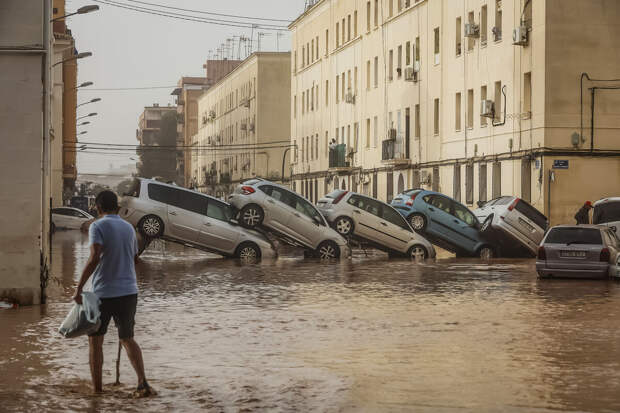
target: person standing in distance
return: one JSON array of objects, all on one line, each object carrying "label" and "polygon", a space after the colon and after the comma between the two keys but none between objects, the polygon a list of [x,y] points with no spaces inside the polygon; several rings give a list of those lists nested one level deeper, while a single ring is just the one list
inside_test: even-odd
[{"label": "person standing in distance", "polygon": [[590,223],[589,212],[593,207],[591,202],[590,201],[586,201],[582,207],[577,212],[574,217],[576,221],[577,225],[586,225]]},{"label": "person standing in distance", "polygon": [[154,394],[146,380],[141,349],[134,339],[134,329],[138,292],[135,268],[138,251],[138,246],[134,228],[118,215],[118,200],[116,194],[110,191],[101,191],[95,201],[100,218],[90,225],[89,232],[90,256],[81,276],[73,298],[76,302],[81,304],[81,293],[86,282],[92,276],[92,291],[100,298],[101,324],[99,330],[89,336],[89,360],[94,393],[102,392],[103,341],[109,322],[113,318],[118,331],[119,338],[138,377],[138,386],[134,396],[142,397]]}]

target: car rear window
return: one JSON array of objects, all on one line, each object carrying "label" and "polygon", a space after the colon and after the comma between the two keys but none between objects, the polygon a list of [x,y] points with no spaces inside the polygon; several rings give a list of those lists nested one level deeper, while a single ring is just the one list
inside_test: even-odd
[{"label": "car rear window", "polygon": [[563,244],[589,244],[598,245],[602,244],[601,234],[599,229],[591,228],[582,228],[569,227],[565,228],[555,228],[551,229],[544,243]]},{"label": "car rear window", "polygon": [[514,208],[531,220],[537,225],[544,230],[548,229],[547,228],[548,222],[546,217],[535,208],[525,201],[520,199]]},{"label": "car rear window", "polygon": [[331,199],[335,199],[344,192],[347,192],[344,190],[335,190],[330,193],[326,194],[325,197]]},{"label": "car rear window", "polygon": [[601,204],[594,207],[593,220],[593,224],[602,224],[616,221],[620,221],[620,202],[606,202],[608,203]]},{"label": "car rear window", "polygon": [[489,206],[492,202],[493,204],[494,205],[506,205],[512,202],[514,198],[512,197],[502,197],[495,200],[489,201]]},{"label": "car rear window", "polygon": [[261,180],[257,179],[250,179],[248,180],[243,182],[243,185],[253,185],[259,182],[261,182]]}]

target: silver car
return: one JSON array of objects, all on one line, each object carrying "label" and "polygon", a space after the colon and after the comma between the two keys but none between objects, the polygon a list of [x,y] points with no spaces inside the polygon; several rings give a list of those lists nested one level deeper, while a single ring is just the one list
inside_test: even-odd
[{"label": "silver car", "polygon": [[607,198],[596,201],[593,205],[594,210],[592,224],[604,225],[609,227],[615,231],[616,235],[620,236],[620,197],[610,197],[612,198]]},{"label": "silver car", "polygon": [[255,261],[261,258],[275,258],[277,254],[273,244],[260,233],[242,228],[231,221],[233,213],[229,204],[209,196],[173,185],[169,185],[155,180],[143,179],[136,179],[133,188],[122,199],[119,215],[137,228],[140,233],[149,238],[161,238],[189,245],[196,248],[230,257],[236,257],[249,261]]},{"label": "silver car", "polygon": [[609,276],[616,277],[620,255],[620,241],[612,230],[604,226],[588,225],[560,225],[550,229],[538,249],[536,268],[540,278],[556,277],[561,278],[605,278]]},{"label": "silver car", "polygon": [[52,229],[60,228],[67,229],[80,229],[84,223],[94,219],[94,217],[87,213],[77,208],[69,207],[52,208]]},{"label": "silver car", "polygon": [[495,234],[502,234],[508,236],[508,241],[499,246],[503,250],[523,249],[532,256],[536,255],[538,247],[543,238],[548,225],[548,219],[535,208],[525,201],[517,197],[511,196],[504,196],[482,204],[480,208],[473,211],[478,219],[482,223],[480,231],[486,237],[493,239]]},{"label": "silver car", "polygon": [[353,192],[342,190],[336,190],[318,201],[317,206],[329,222],[342,236],[347,237],[351,236],[359,240],[367,242],[379,249],[392,253],[402,254],[417,259],[434,258],[436,254],[433,245],[413,230],[400,213],[387,203]]},{"label": "silver car", "polygon": [[285,187],[272,182],[260,179],[251,179],[239,185],[229,197],[230,203],[239,210],[238,219],[241,224],[248,228],[255,228],[263,226],[277,234],[289,243],[313,251],[322,259],[345,257],[349,257],[351,252],[347,242],[337,232],[330,228],[323,216],[310,202],[298,194]]}]

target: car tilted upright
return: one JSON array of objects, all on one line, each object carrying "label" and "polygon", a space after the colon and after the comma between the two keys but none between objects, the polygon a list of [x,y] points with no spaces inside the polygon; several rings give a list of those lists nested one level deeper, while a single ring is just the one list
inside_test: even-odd
[{"label": "car tilted upright", "polygon": [[594,212],[593,210],[592,224],[603,225],[610,227],[619,237],[620,235],[620,197],[610,197],[612,198],[607,198],[597,201],[593,204]]},{"label": "car tilted upright", "polygon": [[550,229],[538,249],[536,268],[540,278],[605,278],[609,276],[616,277],[620,263],[620,241],[613,230],[605,226],[587,225],[559,225]]},{"label": "car tilted upright", "polygon": [[267,238],[260,233],[243,228],[232,221],[233,211],[230,205],[217,199],[198,192],[148,179],[136,179],[132,188],[121,200],[119,215],[137,228],[140,233],[149,238],[161,238],[189,245],[193,247],[222,255],[251,261],[263,258],[272,258],[277,256],[274,246]]},{"label": "car tilted upright", "polygon": [[494,245],[480,233],[480,223],[474,214],[465,206],[455,200],[437,192],[419,189],[412,189],[399,194],[392,200],[391,204],[409,223],[415,231],[422,234],[435,244],[460,256],[475,256],[487,259],[497,256],[498,251]]},{"label": "car tilted upright", "polygon": [[486,237],[495,241],[500,245],[504,253],[512,253],[529,255],[535,257],[538,247],[544,236],[548,226],[548,219],[535,208],[525,201],[515,196],[503,196],[484,203],[477,209],[473,211],[480,222],[482,222],[481,231]]},{"label": "car tilted upright", "polygon": [[330,227],[325,219],[312,203],[300,195],[281,185],[261,179],[251,179],[239,185],[229,197],[230,203],[239,210],[237,215],[239,223],[248,228],[254,228],[263,227],[277,234],[288,242],[312,251],[322,259],[345,257],[350,256],[350,249],[346,241],[335,231]]},{"label": "car tilted upright", "polygon": [[434,258],[436,254],[432,244],[415,232],[406,221],[393,207],[379,200],[353,192],[342,190],[336,190],[320,199],[317,204],[319,209],[338,233],[345,237],[352,237],[392,254],[396,253],[416,259]]}]

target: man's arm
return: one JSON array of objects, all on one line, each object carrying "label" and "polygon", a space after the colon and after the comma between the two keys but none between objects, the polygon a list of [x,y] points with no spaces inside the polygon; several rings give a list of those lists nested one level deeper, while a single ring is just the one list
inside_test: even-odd
[{"label": "man's arm", "polygon": [[94,271],[99,263],[102,251],[103,245],[95,243],[91,245],[90,251],[90,255],[87,263],[85,267],[82,272],[82,274],[74,295],[73,300],[80,304],[82,303],[82,299],[81,295],[83,287]]}]

